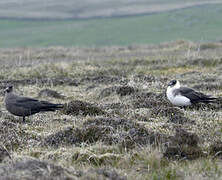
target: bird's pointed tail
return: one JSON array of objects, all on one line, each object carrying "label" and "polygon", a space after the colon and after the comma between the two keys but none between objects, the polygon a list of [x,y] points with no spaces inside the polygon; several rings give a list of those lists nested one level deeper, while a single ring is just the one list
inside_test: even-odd
[{"label": "bird's pointed tail", "polygon": [[42,102],[41,112],[42,111],[54,111],[60,109],[64,107],[64,104],[55,104],[47,102]]}]

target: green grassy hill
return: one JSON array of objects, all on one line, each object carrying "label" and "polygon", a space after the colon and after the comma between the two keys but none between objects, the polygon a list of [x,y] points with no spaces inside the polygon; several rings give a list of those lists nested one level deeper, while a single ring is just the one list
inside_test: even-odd
[{"label": "green grassy hill", "polygon": [[148,15],[143,15],[120,17],[96,18],[81,20],[15,20],[5,19],[0,20],[0,35],[1,39],[0,44],[0,48],[23,47],[36,47],[59,46],[72,46],[87,47],[117,45],[144,44],[149,43],[157,43],[182,39],[197,41],[213,41],[222,39],[221,33],[222,31],[222,4],[210,4],[194,7],[156,13]]},{"label": "green grassy hill", "polygon": [[42,18],[53,19],[60,19],[73,18],[77,19],[82,18],[103,17],[107,17],[125,15],[132,15],[144,13],[159,12],[169,10],[177,9],[186,7],[190,7],[196,5],[210,4],[221,3],[221,0],[179,0],[181,1],[175,0],[112,0],[108,1],[98,0],[90,1],[92,0],[68,0],[64,1],[56,0],[22,0],[1,0],[0,5],[0,17],[11,18],[34,18],[38,19]]}]

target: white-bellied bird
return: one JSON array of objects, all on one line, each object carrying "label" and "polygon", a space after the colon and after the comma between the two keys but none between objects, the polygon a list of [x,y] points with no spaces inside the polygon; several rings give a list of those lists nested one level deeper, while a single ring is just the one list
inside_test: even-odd
[{"label": "white-bellied bird", "polygon": [[171,80],[168,85],[166,93],[168,99],[173,105],[180,106],[187,106],[198,103],[202,102],[203,103],[207,103],[216,102],[217,98],[211,97],[210,95],[206,95],[200,92],[198,92],[193,89],[186,87],[182,87],[180,86],[180,82],[177,80]]}]

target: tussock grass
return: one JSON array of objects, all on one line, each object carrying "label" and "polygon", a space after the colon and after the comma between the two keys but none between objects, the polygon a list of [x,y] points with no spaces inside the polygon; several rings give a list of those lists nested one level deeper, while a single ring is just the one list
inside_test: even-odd
[{"label": "tussock grass", "polygon": [[[165,92],[167,83],[173,79],[179,79],[183,85],[192,87],[204,93],[219,97],[222,89],[221,63],[222,47],[217,43],[209,48],[200,48],[201,44],[184,41],[178,41],[154,46],[145,45],[141,46],[85,49],[75,48],[21,49],[0,49],[1,66],[0,73],[0,101],[0,136],[1,140],[0,149],[0,173],[8,174],[7,178],[22,177],[25,172],[28,178],[63,178],[68,177],[72,179],[100,178],[139,179],[220,179],[222,174],[221,167],[221,152],[222,148],[221,141],[222,124],[221,99],[215,104],[201,104],[194,107],[182,108],[172,106],[166,99]],[[63,103],[67,105],[60,111],[33,115],[24,122],[19,118],[9,114],[4,107],[4,96],[3,89],[7,83],[13,84],[17,93],[21,95],[36,97],[42,100],[48,100],[55,103]],[[30,167],[37,167],[38,173],[34,172]],[[51,167],[50,171],[44,167]]]}]

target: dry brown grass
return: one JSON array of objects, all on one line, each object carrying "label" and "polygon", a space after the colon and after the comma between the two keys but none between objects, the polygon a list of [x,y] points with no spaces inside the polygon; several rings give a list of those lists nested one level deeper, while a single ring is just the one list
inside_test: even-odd
[{"label": "dry brown grass", "polygon": [[222,122],[221,99],[216,104],[201,105],[184,109],[172,106],[165,97],[165,91],[168,81],[172,79],[178,79],[184,84],[203,92],[217,97],[222,95],[222,81],[221,68],[222,47],[219,43],[199,45],[184,40],[156,46],[136,46],[124,48],[120,47],[94,49],[62,48],[34,49],[0,49],[1,64],[0,77],[0,87],[2,91],[7,83],[13,83],[18,94],[45,99],[57,103],[66,103],[66,107],[62,110],[54,113],[37,114],[28,118],[24,124],[20,119],[9,114],[5,109],[3,91],[0,95],[1,101],[0,108],[0,175],[6,178],[24,178],[85,179],[89,178],[94,179],[185,179],[199,179],[206,178],[220,179],[222,174],[221,165],[221,128]]}]

